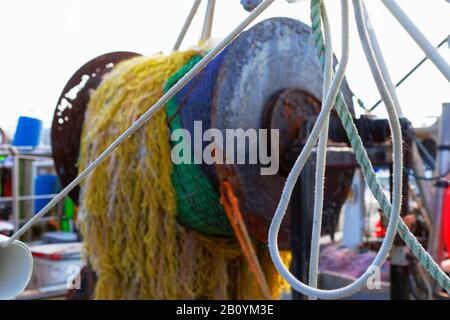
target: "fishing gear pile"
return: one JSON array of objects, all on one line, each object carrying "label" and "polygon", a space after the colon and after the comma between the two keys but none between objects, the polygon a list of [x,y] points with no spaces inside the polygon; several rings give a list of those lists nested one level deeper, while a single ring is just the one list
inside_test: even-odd
[{"label": "fishing gear pile", "polygon": [[[168,104],[167,109],[156,112],[146,125],[134,134],[108,158],[86,179],[81,188],[80,201],[81,210],[80,225],[84,239],[83,254],[98,276],[95,292],[95,299],[259,299],[264,297],[238,242],[233,235],[225,214],[222,223],[229,235],[218,237],[186,228],[178,218],[179,212],[186,212],[187,197],[182,187],[189,190],[194,190],[192,177],[202,186],[199,190],[207,190],[201,201],[215,206],[210,210],[222,210],[218,193],[194,164],[177,166],[172,164],[170,133],[180,125],[173,113],[178,104],[173,100]],[[103,79],[100,85],[92,94],[86,111],[82,134],[79,167],[80,172],[97,157],[151,105],[200,59],[202,52],[190,51],[148,57],[136,57],[118,64]],[[255,250],[273,297],[277,298],[286,285],[273,267],[266,247],[255,243]]]}]

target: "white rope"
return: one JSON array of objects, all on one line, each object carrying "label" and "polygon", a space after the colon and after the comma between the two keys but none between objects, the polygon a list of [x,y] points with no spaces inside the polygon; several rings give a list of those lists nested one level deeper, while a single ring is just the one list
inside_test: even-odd
[{"label": "white rope", "polygon": [[[333,290],[324,290],[313,288],[304,284],[293,276],[283,263],[279,254],[277,240],[279,229],[287,208],[289,200],[298,177],[312,150],[313,146],[325,124],[325,120],[337,95],[337,88],[334,81],[328,93],[325,108],[321,112],[308,140],[289,175],[269,231],[269,248],[273,262],[280,273],[295,290],[305,295],[323,299],[336,299],[349,296],[359,291],[373,274],[376,268],[380,268],[388,256],[391,247],[396,234],[400,214],[401,202],[402,168],[402,139],[399,121],[391,98],[378,68],[373,74],[379,90],[387,108],[392,132],[394,160],[393,169],[393,204],[386,236],[378,253],[371,266],[354,282],[346,287]],[[335,78],[343,78],[343,72],[348,61],[349,32],[348,1],[342,0],[343,48],[343,56],[337,72]],[[355,15],[360,22],[364,20],[357,8],[360,4],[358,0],[354,0],[355,8]],[[365,36],[360,34],[361,41],[369,42],[366,25],[359,23],[365,32]],[[367,59],[376,65],[372,54]],[[334,98],[329,101],[330,96]]]},{"label": "white rope", "polygon": [[0,242],[0,246],[4,247],[10,245],[34,225],[42,217],[52,209],[58,202],[62,200],[77,186],[98,166],[119,146],[130,136],[146,123],[149,118],[156,112],[166,105],[169,100],[171,99],[202,70],[251,23],[276,0],[265,0],[254,10],[228,35],[221,41],[204,57],[182,78],[169,90],[151,107],[136,121],[109,146],[105,150],[101,155],[90,164],[68,185],[64,189],[33,217],[7,241]]},{"label": "white rope", "polygon": [[[330,115],[328,114],[326,118],[324,127],[320,135],[319,139],[317,155],[315,179],[315,186],[314,209],[312,231],[311,247],[309,273],[309,285],[312,287],[317,288],[318,284],[318,275],[320,248],[320,239],[322,224],[325,175],[326,163],[327,145],[329,126],[329,119]],[[323,98],[327,95],[333,76],[333,52],[331,34],[331,30],[324,1],[322,3],[322,9],[321,11],[325,42],[325,64],[323,88]],[[309,297],[313,300],[316,297]],[[324,107],[322,104],[322,110]]]},{"label": "white rope", "polygon": [[396,88],[393,82],[389,72],[381,49],[374,29],[371,23],[370,18],[365,5],[364,0],[362,3],[363,11],[366,23],[368,29],[368,33],[377,62],[380,68],[380,70],[385,80],[386,84],[394,103],[397,113],[399,117],[403,117],[403,112],[401,108],[399,100],[396,92]]},{"label": "white rope", "polygon": [[212,28],[214,17],[215,10],[216,0],[208,0],[205,16],[202,32],[201,39],[202,41],[206,41],[210,39],[211,37],[212,32]]},{"label": "white rope", "polygon": [[[396,88],[392,81],[392,79],[390,75],[385,61],[374,29],[371,24],[369,15],[366,7],[364,2],[362,3],[366,20],[368,25],[368,30],[371,43],[381,71],[383,75],[390,93],[393,99],[399,117],[403,117],[404,115],[403,111],[400,104],[398,96],[396,92]],[[418,178],[417,184],[427,210],[431,212],[430,202],[428,198],[429,196],[425,190],[429,190],[430,193],[433,194],[433,189],[431,183],[428,181],[419,180]],[[415,145],[411,146],[412,150],[413,168],[414,173],[418,176],[424,176],[423,161]]]},{"label": "white rope", "polygon": [[193,5],[184,24],[180,33],[173,48],[173,51],[178,51],[186,35],[193,20],[193,19],[197,12],[202,0],[195,0]]}]

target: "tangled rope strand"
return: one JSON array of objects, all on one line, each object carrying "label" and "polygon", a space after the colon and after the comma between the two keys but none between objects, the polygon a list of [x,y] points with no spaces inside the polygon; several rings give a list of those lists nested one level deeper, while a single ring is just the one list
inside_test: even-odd
[{"label": "tangled rope strand", "polygon": [[[323,299],[331,299],[342,298],[353,294],[361,289],[369,278],[375,271],[371,268],[367,270],[364,274],[353,283],[346,287],[334,290],[324,290],[313,288],[301,282],[293,276],[283,263],[280,257],[277,240],[279,229],[288,206],[290,197],[299,175],[313,149],[314,144],[316,143],[320,133],[324,126],[327,115],[330,111],[337,96],[340,83],[343,79],[349,56],[349,10],[348,1],[344,0],[341,2],[343,27],[342,34],[343,41],[342,48],[343,55],[331,87],[327,95],[324,106],[320,113],[315,125],[300,155],[296,161],[289,175],[278,206],[272,221],[269,231],[269,248],[274,265],[280,273],[294,289],[306,295]],[[394,240],[399,215],[392,215],[388,228],[388,235],[383,242],[382,247],[375,260],[374,265],[380,267],[389,254],[390,244]]]},{"label": "tangled rope strand", "polygon": [[[396,234],[396,230],[399,220],[401,201],[401,169],[402,163],[401,158],[401,132],[398,125],[396,130],[393,130],[394,142],[394,149],[395,155],[401,160],[394,163],[394,177],[396,189],[394,193],[394,207],[388,227],[386,236],[380,250],[371,266],[366,270],[364,274],[357,279],[351,284],[343,288],[332,290],[324,290],[316,289],[306,285],[294,277],[282,262],[278,251],[277,238],[279,229],[287,208],[291,194],[297,179],[312,150],[312,146],[317,140],[318,136],[324,125],[325,113],[330,111],[331,105],[325,104],[326,109],[322,109],[320,114],[308,140],[305,145],[289,176],[278,207],[273,219],[269,232],[269,249],[274,263],[276,267],[282,275],[294,289],[306,295],[323,299],[334,299],[346,297],[355,293],[362,288],[373,274],[384,262],[389,254],[389,251]],[[349,24],[348,1],[341,1],[342,8],[343,34],[342,50],[343,56],[336,75],[343,78],[343,72],[348,61],[349,41]],[[332,103],[336,100],[338,88],[332,85],[327,97],[326,101]],[[323,53],[323,38],[321,38],[321,48]],[[318,3],[312,2],[312,8]],[[321,61],[322,68],[324,60],[322,56]],[[333,99],[331,101],[327,101],[332,95]],[[392,123],[396,119],[390,119]],[[318,4],[320,9],[320,1]],[[318,25],[320,30],[320,22]]]},{"label": "tangled rope strand", "polygon": [[[336,111],[342,122],[350,140],[351,145],[355,153],[357,161],[360,165],[366,181],[372,193],[382,209],[389,218],[391,206],[378,181],[366,151],[363,146],[362,141],[357,132],[357,129],[352,120],[352,116],[344,99],[342,94],[339,94],[336,103]],[[398,231],[400,236],[418,259],[421,264],[440,285],[448,292],[450,291],[450,280],[447,275],[443,272],[417,240],[404,223],[400,220]],[[312,0],[311,5],[311,11],[313,35],[317,53],[321,67],[324,69],[324,53],[323,36],[320,28],[321,22],[321,13],[320,0]]]},{"label": "tangled rope strand", "polygon": [[[309,286],[317,288],[318,284],[318,276],[320,245],[320,236],[322,224],[325,175],[327,145],[329,126],[329,115],[328,115],[322,132],[319,139],[317,156],[317,160],[315,178],[315,187],[314,208],[312,230],[310,262],[309,279]],[[323,97],[326,96],[332,80],[333,74],[333,51],[332,46],[331,31],[325,4],[322,2],[322,15],[326,46],[325,49],[325,65],[323,89]]]},{"label": "tangled rope strand", "polygon": [[[450,294],[450,279],[440,268],[433,259],[417,240],[403,221],[400,221],[398,228],[398,233],[419,260],[421,264],[425,267],[432,277]],[[358,26],[358,31],[364,46],[367,59],[369,60],[371,65],[376,65],[376,59],[368,34],[367,26],[364,18],[362,2],[359,0],[353,0],[356,21]],[[376,81],[378,85],[383,84],[383,89],[388,95],[388,91],[384,82],[381,78]],[[390,208],[389,202],[385,197],[386,209]],[[388,102],[392,105],[387,109],[395,109],[392,100]],[[376,176],[372,168],[370,173],[372,176]],[[382,200],[376,197],[376,198],[380,205]],[[385,213],[389,211],[382,207]]]}]

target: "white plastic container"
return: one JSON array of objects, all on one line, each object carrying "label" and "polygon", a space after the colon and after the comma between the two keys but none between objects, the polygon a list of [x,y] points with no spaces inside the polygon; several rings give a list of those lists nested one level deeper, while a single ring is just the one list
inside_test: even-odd
[{"label": "white plastic container", "polygon": [[[33,269],[33,258],[29,248],[23,243],[19,241],[14,241],[11,245],[4,247],[0,246],[0,300],[8,300],[16,298],[27,286],[31,277]],[[0,243],[8,240],[8,238],[0,234]]]},{"label": "white plastic container", "polygon": [[68,288],[71,281],[77,276],[83,265],[81,258],[81,243],[69,243],[65,244],[51,244],[33,247],[31,249],[34,259],[34,268],[32,277],[28,289],[38,289],[44,287],[59,285],[68,284]]}]

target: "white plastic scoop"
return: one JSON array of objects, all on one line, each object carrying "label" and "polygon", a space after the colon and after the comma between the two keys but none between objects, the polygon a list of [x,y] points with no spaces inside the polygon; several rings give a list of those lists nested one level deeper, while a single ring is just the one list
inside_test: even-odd
[{"label": "white plastic scoop", "polygon": [[1,243],[6,241],[10,238],[0,235],[0,300],[10,300],[15,298],[25,290],[30,280],[33,268],[33,258],[30,249],[23,243],[16,240],[6,247],[2,247]]}]

